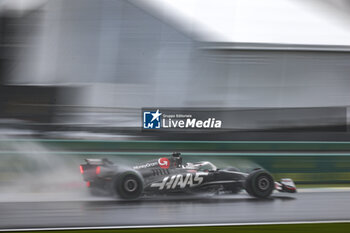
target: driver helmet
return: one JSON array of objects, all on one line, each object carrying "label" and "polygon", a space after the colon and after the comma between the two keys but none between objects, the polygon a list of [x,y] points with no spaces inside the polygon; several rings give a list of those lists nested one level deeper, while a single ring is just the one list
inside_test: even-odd
[{"label": "driver helmet", "polygon": [[179,152],[173,152],[172,154],[172,158],[174,162],[175,167],[179,167],[178,168],[182,167],[182,160],[181,153]]}]

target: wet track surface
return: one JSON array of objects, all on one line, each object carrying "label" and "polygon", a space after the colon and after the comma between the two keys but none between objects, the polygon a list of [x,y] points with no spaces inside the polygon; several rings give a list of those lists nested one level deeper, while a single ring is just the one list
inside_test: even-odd
[{"label": "wet track surface", "polygon": [[8,228],[53,227],[112,226],[160,225],[167,224],[191,224],[265,222],[328,220],[350,220],[350,191],[338,192],[328,191],[330,192],[320,192],[289,194],[274,194],[270,199],[260,200],[249,197],[245,194],[216,196],[209,196],[178,198],[149,198],[137,201],[94,200],[86,201],[62,201],[54,202],[50,201],[40,202],[0,202],[0,229]]}]

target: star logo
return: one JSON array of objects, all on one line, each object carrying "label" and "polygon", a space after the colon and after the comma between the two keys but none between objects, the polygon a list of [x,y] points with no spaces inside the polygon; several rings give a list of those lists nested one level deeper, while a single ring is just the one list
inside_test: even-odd
[{"label": "star logo", "polygon": [[161,116],[162,114],[158,108],[156,111],[143,111],[143,128],[146,129],[160,129],[161,127]]},{"label": "star logo", "polygon": [[151,121],[152,122],[155,120],[159,121],[159,116],[163,115],[161,114],[163,113],[159,113],[159,109],[156,109],[158,110],[154,113],[151,113],[151,114],[153,117]]}]

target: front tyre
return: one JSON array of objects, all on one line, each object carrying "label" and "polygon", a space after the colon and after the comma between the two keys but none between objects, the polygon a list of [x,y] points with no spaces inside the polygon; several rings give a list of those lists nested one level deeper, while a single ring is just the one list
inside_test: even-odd
[{"label": "front tyre", "polygon": [[123,199],[135,199],[139,198],[143,191],[143,180],[141,176],[137,173],[133,171],[126,171],[115,176],[114,180],[114,184],[113,188],[116,195]]},{"label": "front tyre", "polygon": [[273,178],[267,171],[260,169],[250,173],[245,182],[245,189],[249,195],[259,198],[266,198],[270,196],[274,189],[274,182]]}]

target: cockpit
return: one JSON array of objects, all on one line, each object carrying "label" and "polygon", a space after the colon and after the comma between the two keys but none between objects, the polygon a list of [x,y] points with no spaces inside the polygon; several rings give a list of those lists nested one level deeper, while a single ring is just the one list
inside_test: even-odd
[{"label": "cockpit", "polygon": [[183,166],[184,169],[193,170],[201,171],[205,172],[212,171],[216,171],[217,169],[217,167],[215,165],[208,161],[201,161],[203,162],[191,163],[187,163],[184,165]]}]

